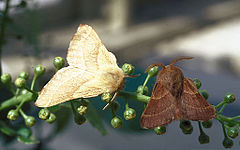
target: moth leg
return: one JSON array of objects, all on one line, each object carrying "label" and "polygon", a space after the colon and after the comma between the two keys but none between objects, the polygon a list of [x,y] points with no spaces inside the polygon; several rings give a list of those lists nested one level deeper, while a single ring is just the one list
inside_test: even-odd
[{"label": "moth leg", "polygon": [[152,67],[159,66],[160,66],[164,69],[165,69],[165,65],[159,62],[160,63],[156,63],[152,64],[149,66],[148,67],[145,71],[145,73],[149,71]]},{"label": "moth leg", "polygon": [[118,90],[117,92],[115,92],[110,102],[104,106],[102,110],[105,110],[116,98],[118,94]]}]

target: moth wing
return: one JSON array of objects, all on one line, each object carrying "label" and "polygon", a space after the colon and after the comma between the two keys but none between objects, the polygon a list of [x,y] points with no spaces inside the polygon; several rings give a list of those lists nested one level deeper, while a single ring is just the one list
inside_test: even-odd
[{"label": "moth wing", "polygon": [[67,57],[67,62],[68,60],[69,65],[80,68],[84,70],[89,70],[89,71],[93,70],[97,70],[105,65],[113,65],[117,67],[116,59],[114,55],[105,48],[97,34],[91,26],[81,24],[78,28],[69,45]]},{"label": "moth wing", "polygon": [[202,121],[206,121],[212,119],[216,117],[216,111],[201,95],[198,91],[194,83],[191,79],[185,78],[184,80],[183,91],[182,93],[180,105],[183,118],[181,118],[185,120]]},{"label": "moth wing", "polygon": [[141,117],[141,127],[151,129],[160,126],[164,126],[168,124],[175,119],[175,109],[176,105],[175,102],[175,98],[171,93],[171,92],[164,87],[160,82],[157,82],[154,87],[152,95],[149,102],[144,111]]},{"label": "moth wing", "polygon": [[81,69],[70,66],[60,69],[44,87],[41,91],[36,102],[35,103],[36,106],[41,107],[48,107],[71,100],[76,98],[77,97],[73,97],[74,92],[81,86],[83,85],[94,78],[93,74],[87,71],[81,70]]}]

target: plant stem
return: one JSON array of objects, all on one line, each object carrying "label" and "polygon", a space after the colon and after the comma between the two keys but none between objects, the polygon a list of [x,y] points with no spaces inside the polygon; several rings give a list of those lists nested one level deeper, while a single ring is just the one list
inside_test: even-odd
[{"label": "plant stem", "polygon": [[200,134],[204,133],[202,128],[201,123],[199,120],[198,123]]},{"label": "plant stem", "polygon": [[218,113],[221,114],[226,106],[228,104],[224,103],[222,107]]},{"label": "plant stem", "polygon": [[33,91],[35,83],[38,77],[35,73],[32,81],[30,90]]},{"label": "plant stem", "polygon": [[0,75],[2,75],[2,66],[1,62],[2,58],[1,60],[2,56],[2,48],[4,44],[5,36],[6,27],[7,23],[7,19],[9,7],[10,0],[6,0],[5,7],[3,12],[3,16],[2,21],[0,24],[1,28],[0,26]]},{"label": "plant stem", "polygon": [[130,99],[138,101],[145,103],[148,103],[150,99],[150,97],[148,96],[143,95],[139,93],[133,92],[119,91],[118,96],[123,97],[125,99]]},{"label": "plant stem", "polygon": [[23,101],[27,102],[34,101],[36,99],[38,95],[34,93],[29,93],[22,95],[15,97],[17,96],[13,96],[13,97],[9,99],[4,101],[4,102],[0,104],[0,111],[11,107],[15,106],[19,104]]},{"label": "plant stem", "polygon": [[221,102],[216,106],[214,107],[217,109],[226,103],[223,101]]}]

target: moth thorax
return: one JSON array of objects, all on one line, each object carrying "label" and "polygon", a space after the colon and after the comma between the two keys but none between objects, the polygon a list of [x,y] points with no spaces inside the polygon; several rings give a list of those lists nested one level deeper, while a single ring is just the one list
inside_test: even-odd
[{"label": "moth thorax", "polygon": [[170,65],[169,64],[166,68],[160,71],[157,78],[157,81],[162,83],[164,86],[166,88],[171,92],[173,96],[177,96],[177,97],[181,95],[183,86],[183,81],[184,77],[182,71],[178,68],[174,66]]}]

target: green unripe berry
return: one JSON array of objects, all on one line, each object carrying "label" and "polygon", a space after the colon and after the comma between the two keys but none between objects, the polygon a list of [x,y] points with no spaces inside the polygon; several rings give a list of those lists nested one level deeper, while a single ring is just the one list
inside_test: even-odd
[{"label": "green unripe berry", "polygon": [[21,95],[23,95],[28,93],[30,92],[26,89],[22,89],[21,91]]},{"label": "green unripe berry", "polygon": [[222,143],[225,148],[231,148],[233,145],[233,141],[231,139],[227,138],[225,138]]},{"label": "green unripe berry", "polygon": [[191,122],[187,120],[181,120],[180,123],[180,128],[184,130],[191,130],[193,128]]},{"label": "green unripe berry", "polygon": [[130,120],[135,118],[136,116],[136,111],[135,110],[131,108],[127,108],[124,112],[124,116],[125,120]]},{"label": "green unripe berry", "polygon": [[166,133],[166,127],[164,126],[160,127],[158,127],[154,128],[154,132],[158,135],[162,135],[162,134]]},{"label": "green unripe berry", "polygon": [[111,123],[112,127],[115,128],[121,128],[122,124],[122,119],[117,116],[116,116],[112,118]]},{"label": "green unripe berry", "polygon": [[81,115],[83,115],[87,113],[88,109],[88,107],[83,105],[80,105],[77,109],[78,113]]},{"label": "green unripe berry", "polygon": [[135,68],[133,68],[135,67],[130,64],[125,63],[122,67],[122,71],[123,69],[124,74],[129,75],[133,73]]},{"label": "green unripe berry", "polygon": [[54,67],[58,70],[62,68],[63,67],[64,67],[65,62],[63,58],[61,57],[55,57],[53,61]]},{"label": "green unripe berry", "polygon": [[11,82],[11,75],[7,73],[3,73],[5,74],[1,75],[1,82],[4,84],[10,84]]},{"label": "green unripe berry", "polygon": [[193,80],[193,81],[195,85],[197,88],[198,90],[201,86],[202,85],[200,80],[196,78],[194,79]]},{"label": "green unripe berry", "polygon": [[193,130],[193,128],[188,129],[190,130],[182,129],[182,132],[185,134],[192,134]]},{"label": "green unripe berry", "polygon": [[119,103],[115,101],[115,103],[114,101],[111,105],[113,111],[116,112],[120,109],[120,104]]},{"label": "green unripe berry", "polygon": [[50,111],[47,109],[41,109],[38,114],[39,118],[43,120],[44,120],[48,119],[50,115]]},{"label": "green unripe berry", "polygon": [[7,118],[12,121],[16,120],[19,116],[19,114],[17,110],[13,110],[13,109],[9,111],[7,115]]},{"label": "green unripe berry", "polygon": [[199,137],[198,136],[198,141],[199,139],[200,144],[205,144],[209,143],[210,139],[209,141],[209,136],[204,133],[201,133]]},{"label": "green unripe berry", "polygon": [[21,128],[17,130],[17,135],[21,136],[22,137],[29,138],[32,134],[32,133],[31,129],[24,127]]},{"label": "green unripe berry", "polygon": [[235,100],[235,95],[232,93],[228,92],[225,96],[224,98],[224,102],[228,104],[233,103]]},{"label": "green unripe berry", "polygon": [[238,135],[238,129],[234,127],[229,127],[228,129],[227,127],[227,132],[228,136],[232,138],[236,138]]},{"label": "green unripe berry", "polygon": [[50,115],[48,119],[46,119],[46,122],[50,124],[51,124],[56,121],[56,117],[55,114],[51,113],[50,114]]},{"label": "green unripe berry", "polygon": [[155,76],[156,74],[157,76],[158,71],[158,67],[156,66],[154,67],[152,67],[152,68],[148,70],[148,75],[151,77]]},{"label": "green unripe berry", "polygon": [[144,95],[147,95],[149,91],[147,86],[144,87],[144,89],[142,85],[140,85],[139,87],[138,85],[137,92],[138,93],[140,93]]},{"label": "green unripe berry", "polygon": [[34,72],[36,76],[40,76],[44,74],[46,69],[44,69],[46,68],[41,65],[36,65],[34,69]]},{"label": "green unripe berry", "polygon": [[22,78],[17,78],[14,83],[14,85],[18,88],[24,88],[26,85],[26,80]]},{"label": "green unripe berry", "polygon": [[86,118],[82,115],[76,115],[75,117],[74,115],[74,120],[76,124],[81,125],[86,121]]},{"label": "green unripe berry", "polygon": [[203,127],[206,128],[211,128],[213,123],[212,124],[212,120],[210,120],[202,122]]},{"label": "green unripe berry", "polygon": [[207,100],[209,96],[208,92],[204,89],[205,90],[201,90],[199,91],[200,93],[203,97],[203,98]]},{"label": "green unripe berry", "polygon": [[104,92],[101,96],[101,100],[104,102],[109,103],[112,98],[112,97],[111,93],[107,92],[105,94]]},{"label": "green unripe berry", "polygon": [[27,72],[23,71],[21,72],[20,72],[18,77],[21,78],[25,79],[26,81],[29,77],[29,74]]},{"label": "green unripe berry", "polygon": [[26,118],[24,118],[26,126],[31,127],[35,125],[36,121],[36,119],[34,117],[30,116],[26,116]]}]

